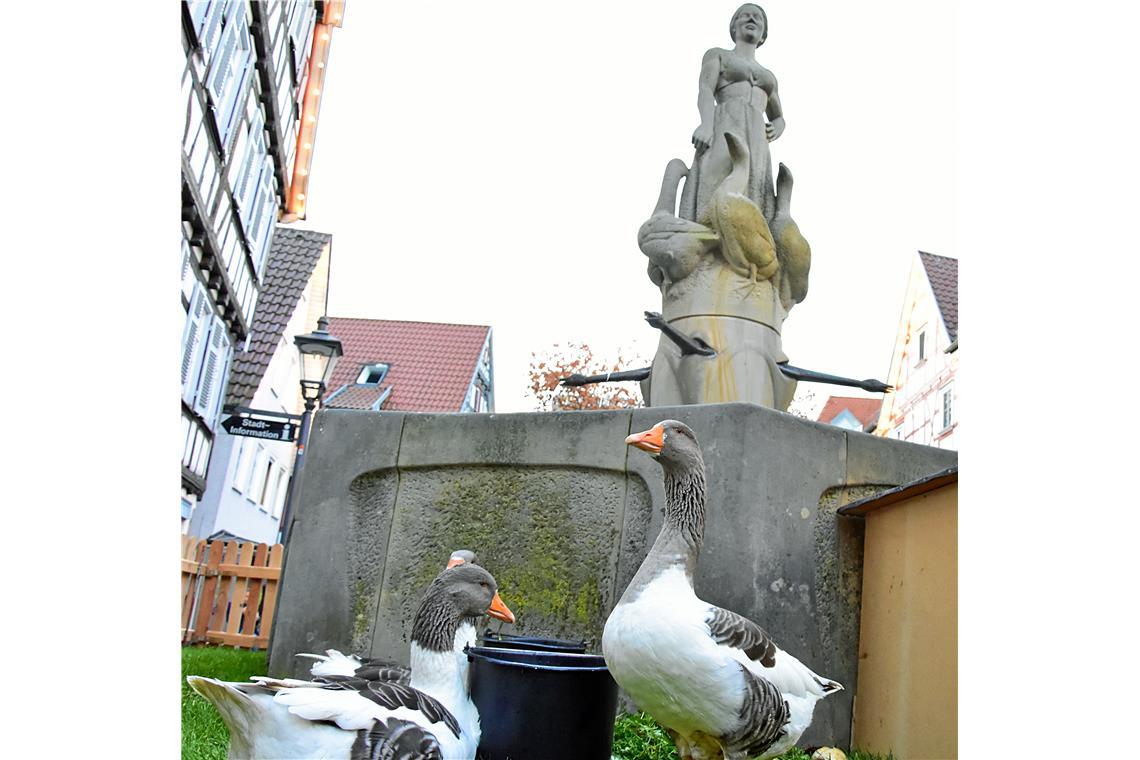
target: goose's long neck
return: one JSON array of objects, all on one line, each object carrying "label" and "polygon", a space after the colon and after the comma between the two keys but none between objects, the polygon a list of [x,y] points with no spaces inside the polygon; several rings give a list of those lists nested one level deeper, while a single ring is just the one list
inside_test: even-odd
[{"label": "goose's long neck", "polygon": [[666,499],[664,524],[646,558],[621,599],[632,601],[655,577],[672,568],[682,568],[691,586],[703,540],[706,510],[706,483],[703,462],[698,462],[696,467],[664,467],[664,482]]},{"label": "goose's long neck", "polygon": [[676,199],[679,183],[682,178],[688,175],[688,167],[679,159],[672,159],[667,165],[661,185],[658,201],[654,213],[666,213],[674,216],[676,212]]},{"label": "goose's long neck", "polygon": [[654,546],[655,549],[667,536],[670,544],[684,551],[685,557],[695,567],[703,541],[706,511],[706,481],[702,462],[693,467],[665,468],[664,473],[664,483],[666,500],[663,530]]},{"label": "goose's long neck", "polygon": [[441,700],[445,705],[450,704],[455,694],[466,693],[466,668],[460,666],[459,658],[454,650],[455,636],[462,619],[460,613],[450,601],[441,587],[434,584],[426,593],[414,620],[411,639],[410,664],[412,686]]}]

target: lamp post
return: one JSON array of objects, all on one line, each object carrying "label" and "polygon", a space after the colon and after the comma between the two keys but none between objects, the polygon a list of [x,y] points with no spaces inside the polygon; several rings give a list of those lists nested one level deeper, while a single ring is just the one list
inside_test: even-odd
[{"label": "lamp post", "polygon": [[300,381],[305,407],[301,422],[290,486],[281,518],[278,537],[281,544],[287,542],[295,499],[299,489],[299,483],[314,410],[327,388],[327,383],[339,358],[344,353],[341,341],[327,332],[328,318],[321,316],[316,331],[308,334],[295,336],[294,340],[300,355],[301,365],[301,377]]}]

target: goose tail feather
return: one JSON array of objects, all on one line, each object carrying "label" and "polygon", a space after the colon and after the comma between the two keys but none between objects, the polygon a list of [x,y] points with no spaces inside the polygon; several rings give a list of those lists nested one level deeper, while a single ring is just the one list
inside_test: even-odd
[{"label": "goose tail feather", "polygon": [[839,683],[833,680],[816,676],[816,681],[821,687],[825,696],[835,692],[844,690],[844,687]]},{"label": "goose tail feather", "polygon": [[356,656],[346,655],[335,649],[329,649],[326,655],[307,653],[300,653],[295,656],[315,660],[310,669],[311,676],[317,677],[338,675],[353,676],[356,670],[361,667],[362,663]]},{"label": "goose tail feather", "polygon": [[191,688],[214,706],[229,730],[233,747],[237,748],[249,745],[252,739],[270,719],[269,712],[272,701],[262,686],[228,683],[211,678],[196,676],[188,676],[187,681]]}]

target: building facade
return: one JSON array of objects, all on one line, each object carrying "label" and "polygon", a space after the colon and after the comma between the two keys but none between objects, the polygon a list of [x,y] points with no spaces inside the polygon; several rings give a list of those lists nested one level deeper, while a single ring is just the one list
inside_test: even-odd
[{"label": "building facade", "polygon": [[887,382],[895,389],[885,394],[875,434],[942,448],[956,449],[959,414],[958,391],[955,380],[958,368],[958,263],[956,259],[919,251],[912,264]]},{"label": "building facade", "polygon": [[[326,309],[333,236],[322,233],[281,227],[275,235],[248,346],[234,354],[224,409],[252,409],[268,414],[300,415],[304,407],[300,392],[301,367],[293,336],[312,332]],[[236,436],[218,428],[210,460],[211,479],[192,516],[188,533],[205,538],[220,532],[250,541],[275,543],[295,460],[295,443]]]},{"label": "building facade", "polygon": [[332,28],[340,25],[344,2],[201,0],[182,3],[182,41],[185,57],[181,85],[185,114],[181,138],[182,218],[180,312],[183,318],[181,372],[182,489],[181,514],[183,531],[187,531],[194,508],[207,489],[220,414],[233,356],[249,338],[277,222],[304,218],[307,185]]}]

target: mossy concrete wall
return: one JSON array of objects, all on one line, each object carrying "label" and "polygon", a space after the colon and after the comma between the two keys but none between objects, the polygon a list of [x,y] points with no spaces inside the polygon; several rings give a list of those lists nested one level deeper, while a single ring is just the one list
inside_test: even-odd
[{"label": "mossy concrete wall", "polygon": [[407,662],[410,624],[420,595],[454,548],[472,548],[499,582],[502,597],[520,619],[508,632],[584,639],[598,652],[603,622],[641,562],[661,526],[664,497],[660,468],[649,456],[624,444],[624,437],[668,417],[684,421],[695,430],[705,452],[709,489],[706,540],[695,580],[697,592],[705,599],[752,618],[810,667],[845,684],[848,690],[821,703],[804,742],[848,745],[856,673],[862,552],[862,522],[836,517],[835,509],[880,488],[905,483],[956,463],[956,454],[809,422],[746,402],[601,412],[457,415],[386,413],[327,410],[317,414],[294,515],[268,664],[272,675],[302,675],[307,665],[293,655],[334,648]]}]

